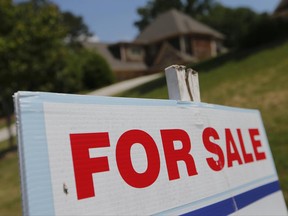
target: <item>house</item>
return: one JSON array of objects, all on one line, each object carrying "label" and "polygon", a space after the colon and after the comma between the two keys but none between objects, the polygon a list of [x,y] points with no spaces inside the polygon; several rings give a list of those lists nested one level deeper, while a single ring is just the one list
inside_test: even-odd
[{"label": "house", "polygon": [[281,0],[279,4],[276,8],[274,12],[274,15],[278,17],[287,18],[288,20],[288,0]]},{"label": "house", "polygon": [[189,16],[174,9],[172,9],[160,15],[136,37],[135,41],[127,42],[120,42],[112,44],[96,43],[86,43],[85,45],[90,48],[95,49],[108,61],[118,80],[122,80],[147,74],[162,71],[166,67],[173,64],[182,64],[196,62],[216,56],[222,51],[222,42],[226,36],[208,26],[195,20]]}]

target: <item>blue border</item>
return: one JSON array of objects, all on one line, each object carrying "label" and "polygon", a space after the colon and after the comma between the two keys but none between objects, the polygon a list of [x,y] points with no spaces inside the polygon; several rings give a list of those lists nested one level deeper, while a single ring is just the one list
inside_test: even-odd
[{"label": "blue border", "polygon": [[20,163],[22,171],[24,183],[25,188],[22,188],[23,197],[27,199],[24,203],[24,215],[55,215],[50,172],[48,154],[48,149],[45,130],[45,124],[43,112],[43,103],[34,98],[29,97],[25,94],[21,93],[16,96],[16,103],[20,112],[20,116],[21,122],[19,122],[22,131],[21,132],[20,136],[23,140],[18,144],[20,144],[22,160]]}]

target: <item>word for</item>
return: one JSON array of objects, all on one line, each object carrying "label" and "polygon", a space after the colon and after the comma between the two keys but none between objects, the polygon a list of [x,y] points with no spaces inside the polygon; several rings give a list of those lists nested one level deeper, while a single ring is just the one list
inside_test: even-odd
[{"label": "word for", "polygon": [[[133,129],[125,132],[119,137],[115,147],[115,157],[119,173],[125,182],[129,185],[136,188],[143,188],[148,187],[154,183],[157,179],[160,171],[160,155],[155,141],[146,131]],[[203,144],[206,150],[211,153],[211,157],[205,158],[208,165],[212,170],[217,172],[222,170],[225,166],[232,167],[237,163],[240,165],[266,159],[266,154],[261,150],[262,142],[256,138],[260,135],[258,129],[254,128],[248,130],[250,141],[253,151],[249,152],[246,150],[241,129],[236,129],[237,136],[236,140],[232,135],[231,129],[225,128],[225,140],[221,140],[217,131],[213,127],[208,127],[203,130],[202,137]],[[78,199],[84,199],[94,197],[95,193],[92,174],[102,172],[110,171],[108,156],[90,158],[89,153],[89,149],[94,148],[99,148],[110,147],[109,132],[100,132],[97,133],[70,134],[70,138],[73,162],[77,194]],[[199,174],[192,154],[193,148],[189,135],[185,130],[179,129],[164,129],[160,131],[169,181],[175,180],[180,178],[177,162],[182,160],[186,166],[188,176],[194,176]],[[147,159],[147,167],[145,171],[141,173],[137,172],[133,166],[131,154],[131,149],[134,144],[141,144],[145,150]],[[225,153],[218,143],[226,143],[226,149]],[[181,148],[175,148],[174,142],[182,142]],[[241,146],[237,148],[236,142]]]}]

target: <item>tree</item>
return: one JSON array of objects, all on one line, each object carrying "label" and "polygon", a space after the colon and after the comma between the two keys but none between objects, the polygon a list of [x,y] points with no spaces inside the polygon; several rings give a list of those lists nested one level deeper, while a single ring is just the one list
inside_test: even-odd
[{"label": "tree", "polygon": [[280,40],[286,40],[288,36],[288,20],[284,18],[284,19],[280,17],[272,17],[265,13],[264,14],[260,14],[255,21],[256,22],[251,23],[249,27],[249,31],[241,38],[240,45],[241,48],[249,48],[258,46]]},{"label": "tree", "polygon": [[58,24],[60,18],[58,9],[55,5],[49,4],[43,1],[36,2],[22,3],[18,5],[14,5],[11,0],[1,0],[0,5],[1,11],[0,20],[4,23],[0,30],[0,69],[1,73],[0,77],[2,113],[6,118],[8,127],[11,123],[11,114],[13,113],[12,98],[13,91],[20,90],[51,89],[50,81],[55,75],[54,71],[56,71],[63,66],[61,59],[61,52],[58,52],[62,49],[60,40],[65,34],[62,29]]},{"label": "tree", "polygon": [[8,102],[12,100],[11,95],[13,87],[12,78],[11,74],[8,73],[9,63],[7,60],[11,54],[9,51],[9,47],[11,46],[8,42],[6,36],[13,30],[15,18],[15,14],[14,7],[11,0],[2,0],[0,3],[0,23],[1,21],[0,30],[0,116],[5,116],[7,126],[10,139],[9,140],[9,144],[11,148],[13,145],[13,140],[12,133],[10,125],[11,125],[11,118],[12,102]]},{"label": "tree", "polygon": [[213,0],[186,0],[184,6],[183,13],[184,11],[187,15],[188,14],[196,19],[205,15],[208,15],[213,7],[214,7],[214,3],[215,4]]},{"label": "tree", "polygon": [[[85,74],[85,61],[85,49],[79,44],[75,45],[74,40],[80,35],[89,34],[89,30],[80,17],[76,17],[69,13],[62,13],[57,6],[46,0],[34,0],[17,4],[13,4],[12,0],[0,0],[0,104],[0,115],[6,116],[8,127],[11,122],[11,115],[13,112],[12,97],[13,93],[19,90],[42,91],[76,92],[86,87],[83,78]],[[100,77],[103,76],[103,81],[107,78],[105,73],[109,74],[111,71],[102,67],[101,72],[95,71]],[[69,43],[65,42],[65,38],[70,38],[73,43]],[[100,58],[95,54],[95,63]],[[91,59],[88,63],[92,63]]]},{"label": "tree", "polygon": [[89,30],[87,26],[83,21],[82,17],[80,16],[76,16],[70,12],[63,12],[62,15],[62,22],[63,26],[65,26],[67,33],[66,38],[69,43],[73,44],[79,42],[80,38],[82,37],[84,38],[92,36],[92,34]]},{"label": "tree", "polygon": [[236,8],[234,9],[226,7],[220,4],[215,4],[210,10],[209,14],[199,17],[200,21],[216,29],[226,35],[225,43],[224,43],[227,47],[231,48],[232,47],[236,48],[240,46],[242,38],[250,31],[251,25],[255,23],[260,16],[249,8]]},{"label": "tree", "polygon": [[105,86],[112,83],[114,79],[111,68],[110,67],[107,63],[104,58],[103,58],[98,54],[94,52],[86,50],[85,49],[82,55],[83,59],[83,65],[82,69],[83,71],[82,82],[86,89],[90,89],[89,90]]},{"label": "tree", "polygon": [[58,71],[56,78],[54,82],[55,87],[55,91],[60,92],[72,93],[77,92],[81,90],[89,90],[98,88],[112,83],[114,79],[112,71],[109,66],[105,59],[96,53],[85,49],[77,49],[76,53],[74,47],[72,48],[68,48],[67,51],[68,52],[65,59],[65,66],[62,71]]}]

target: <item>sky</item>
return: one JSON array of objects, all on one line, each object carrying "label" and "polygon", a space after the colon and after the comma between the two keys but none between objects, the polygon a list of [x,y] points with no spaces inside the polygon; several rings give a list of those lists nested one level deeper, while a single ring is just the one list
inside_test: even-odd
[{"label": "sky", "polygon": [[[134,26],[134,22],[140,19],[137,13],[137,8],[141,7],[146,5],[148,0],[51,0],[59,6],[62,11],[69,11],[79,16],[79,15],[83,17],[84,21],[88,26],[91,32],[95,35],[94,39],[104,42],[131,41],[137,36],[138,32],[137,28]],[[248,7],[259,13],[265,12],[272,13],[280,1],[281,0],[215,0],[228,7]]]}]

